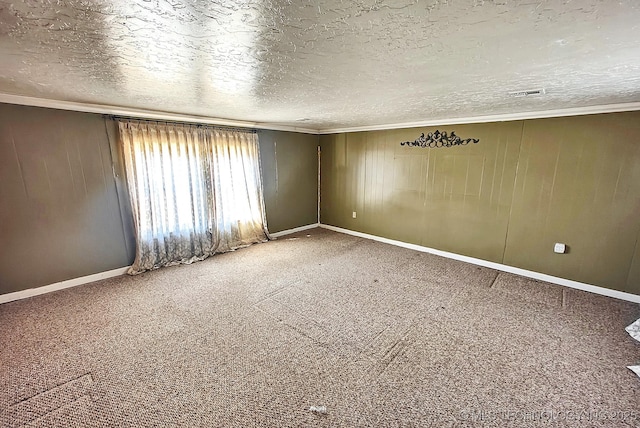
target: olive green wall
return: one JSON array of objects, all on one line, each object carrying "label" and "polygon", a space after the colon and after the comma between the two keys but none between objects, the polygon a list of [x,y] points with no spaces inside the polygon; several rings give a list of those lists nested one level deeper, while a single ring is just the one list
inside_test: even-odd
[{"label": "olive green wall", "polygon": [[[614,289],[640,294],[640,250],[636,246],[640,232],[640,112],[575,117],[339,134],[322,136],[321,223],[491,261]],[[480,143],[456,147],[432,149],[401,146],[401,141],[413,141],[423,132],[454,131],[462,138],[480,138]],[[560,255],[553,253],[554,242],[565,242],[570,252]]]},{"label": "olive green wall", "polygon": [[[399,146],[401,141],[413,140],[433,128],[322,135],[322,223],[435,248],[619,290],[640,294],[640,249],[637,244],[640,234],[640,112],[603,115],[436,127],[466,137],[480,138],[480,143],[462,147],[431,149]],[[0,245],[0,294],[39,286],[129,265],[134,251],[131,220],[122,178],[114,178],[108,134],[115,133],[112,123],[100,115],[0,104]],[[317,136],[274,131],[259,131],[260,147],[268,225],[272,233],[317,222]],[[571,250],[566,255],[553,254],[553,242],[566,242]]]},{"label": "olive green wall", "polygon": [[[551,119],[525,122],[512,212],[507,240],[504,263],[579,281],[640,294],[638,277],[630,276],[640,225],[640,113],[626,113],[559,119]],[[550,251],[554,242],[565,242],[570,246],[569,253],[559,256]]]},{"label": "olive green wall", "polygon": [[[0,265],[0,294],[36,287],[130,265],[134,257],[135,243],[126,187],[119,166],[118,153],[108,139],[113,141],[117,132],[113,122],[101,115],[13,105],[0,104]],[[317,136],[283,132],[260,131],[259,135],[267,220],[270,231],[275,232],[317,222]]]}]

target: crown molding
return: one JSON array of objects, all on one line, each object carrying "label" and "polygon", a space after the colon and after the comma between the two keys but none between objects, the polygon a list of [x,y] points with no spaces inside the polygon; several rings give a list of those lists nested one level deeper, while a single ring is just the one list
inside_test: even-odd
[{"label": "crown molding", "polygon": [[122,107],[107,105],[57,100],[0,93],[0,103],[12,104],[82,112],[103,114],[147,119],[206,124],[235,127],[304,133],[309,134],[319,134],[318,130],[309,128],[273,124],[208,117],[141,109]]},{"label": "crown molding", "polygon": [[640,110],[640,102],[633,102],[631,103],[625,103],[558,109],[539,111],[466,117],[430,120],[389,124],[365,126],[322,129],[318,130],[320,134],[330,134],[387,130],[433,126],[464,124],[496,122],[535,119],[574,116],[609,113],[632,111],[636,111]]},{"label": "crown molding", "polygon": [[269,123],[244,121],[183,114],[89,103],[56,100],[18,95],[0,93],[0,103],[13,104],[101,114],[139,118],[215,125],[314,134],[330,134],[413,128],[433,126],[496,122],[561,117],[634,111],[640,111],[640,102],[624,103],[569,108],[538,111],[441,119],[352,127],[318,129],[292,126]]}]

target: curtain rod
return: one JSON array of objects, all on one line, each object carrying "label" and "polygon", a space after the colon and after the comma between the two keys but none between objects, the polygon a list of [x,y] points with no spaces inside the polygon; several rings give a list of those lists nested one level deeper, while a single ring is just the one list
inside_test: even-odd
[{"label": "curtain rod", "polygon": [[123,116],[109,115],[104,115],[104,116],[117,121],[140,122],[154,123],[161,124],[174,124],[186,126],[190,126],[198,128],[202,128],[226,130],[246,132],[257,133],[257,129],[221,125],[205,124],[194,122],[190,122],[176,121],[152,119],[139,118],[135,118]]}]

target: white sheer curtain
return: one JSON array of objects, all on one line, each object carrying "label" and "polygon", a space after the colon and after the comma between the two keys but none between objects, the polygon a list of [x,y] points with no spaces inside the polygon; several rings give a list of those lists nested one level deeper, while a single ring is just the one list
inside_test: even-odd
[{"label": "white sheer curtain", "polygon": [[136,258],[129,273],[133,274],[164,266],[201,260],[217,252],[222,252],[264,241],[268,238],[261,181],[257,133],[200,126],[138,121],[119,121],[119,129],[136,232]]}]

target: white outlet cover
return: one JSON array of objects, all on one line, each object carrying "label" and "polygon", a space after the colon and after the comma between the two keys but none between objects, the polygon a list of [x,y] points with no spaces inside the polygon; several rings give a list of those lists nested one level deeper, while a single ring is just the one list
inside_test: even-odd
[{"label": "white outlet cover", "polygon": [[352,213],[352,218],[354,218],[354,220],[357,216],[355,211],[353,212]]},{"label": "white outlet cover", "polygon": [[554,252],[557,253],[561,254],[565,253],[566,247],[567,246],[563,243],[555,243],[554,248]]}]

